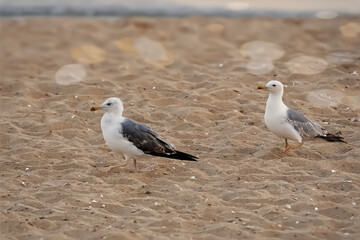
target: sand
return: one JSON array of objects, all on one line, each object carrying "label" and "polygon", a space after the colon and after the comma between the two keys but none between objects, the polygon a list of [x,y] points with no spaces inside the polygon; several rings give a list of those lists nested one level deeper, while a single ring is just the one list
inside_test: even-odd
[{"label": "sand", "polygon": [[[0,86],[1,96],[0,219],[1,239],[292,239],[360,239],[360,132],[359,113],[360,79],[359,18],[347,17],[329,20],[305,19],[230,19],[192,17],[177,19],[159,18],[91,19],[49,18],[1,19],[1,79]],[[186,162],[162,158],[145,156],[138,159],[139,172],[135,173],[132,164],[103,173],[99,168],[117,164],[123,161],[122,155],[111,153],[101,136],[100,121],[103,112],[90,112],[90,108],[103,102],[107,97],[120,97],[124,103],[124,115],[151,127],[180,150],[199,156],[199,162]],[[303,147],[283,155],[284,141],[267,131],[263,118],[268,92],[257,90],[257,86],[274,78],[286,84],[284,100],[291,107],[302,112],[334,133],[340,132],[348,143],[331,143],[320,140],[306,141]]]}]

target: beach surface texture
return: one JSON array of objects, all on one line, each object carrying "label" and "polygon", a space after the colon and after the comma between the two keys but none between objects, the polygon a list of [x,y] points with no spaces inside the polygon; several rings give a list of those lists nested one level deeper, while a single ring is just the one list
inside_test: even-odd
[{"label": "beach surface texture", "polygon": [[[0,85],[1,134],[0,175],[0,239],[115,239],[304,239],[308,240],[329,239],[360,239],[360,103],[360,17],[345,16],[332,19],[218,18],[195,17],[179,18],[148,18],[144,17],[112,18],[1,18]],[[178,149],[198,157],[198,162],[186,162],[152,156],[143,156],[137,160],[138,172],[130,165],[104,172],[99,169],[124,162],[123,155],[112,153],[102,137],[100,122],[103,112],[91,112],[90,108],[100,104],[109,97],[120,97],[124,104],[124,116],[147,125]],[[257,85],[266,84],[271,78],[286,84],[284,100],[287,106],[302,113],[334,134],[340,134],[347,143],[329,143],[320,139],[308,141],[300,148],[295,149],[287,154],[283,154],[284,140],[271,133],[265,126],[264,115],[268,93],[257,89]]]}]

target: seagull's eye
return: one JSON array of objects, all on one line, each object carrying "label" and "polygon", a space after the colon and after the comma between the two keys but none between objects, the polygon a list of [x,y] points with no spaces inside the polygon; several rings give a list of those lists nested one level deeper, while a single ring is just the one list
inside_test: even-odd
[{"label": "seagull's eye", "polygon": [[105,105],[110,106],[112,105],[112,103],[108,103]]},{"label": "seagull's eye", "polygon": [[276,85],[274,84],[271,86],[276,87]]}]

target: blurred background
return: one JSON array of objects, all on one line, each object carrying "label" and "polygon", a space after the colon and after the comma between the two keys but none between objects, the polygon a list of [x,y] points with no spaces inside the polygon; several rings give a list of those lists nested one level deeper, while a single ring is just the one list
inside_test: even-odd
[{"label": "blurred background", "polygon": [[358,15],[360,12],[360,0],[347,0],[343,1],[335,0],[304,0],[300,1],[292,0],[251,0],[245,1],[223,0],[202,0],[198,1],[188,0],[135,0],[131,1],[125,0],[36,0],[0,0],[0,16],[95,16],[133,16],[137,15],[156,16],[183,16],[194,15],[217,16],[263,16],[290,17],[315,17],[328,19],[343,15]]}]

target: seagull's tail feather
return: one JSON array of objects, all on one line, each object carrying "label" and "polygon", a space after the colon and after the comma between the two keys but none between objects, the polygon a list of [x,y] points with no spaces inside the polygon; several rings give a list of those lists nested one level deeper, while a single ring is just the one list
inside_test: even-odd
[{"label": "seagull's tail feather", "polygon": [[341,142],[346,143],[346,141],[344,141],[344,138],[340,136],[329,133],[325,134],[327,135],[320,136],[320,135],[316,137],[321,138],[329,142]]},{"label": "seagull's tail feather", "polygon": [[193,161],[197,161],[197,157],[183,152],[179,151],[176,150],[176,152],[171,154],[167,154],[161,153],[152,152],[146,153],[155,156],[163,157],[168,158],[180,160]]}]

